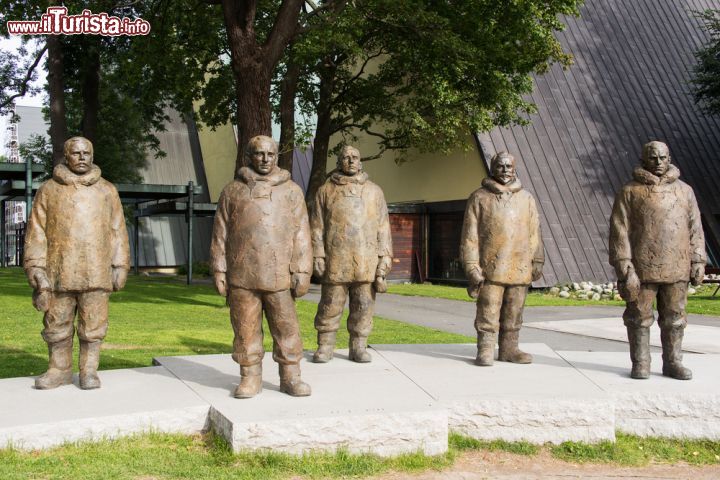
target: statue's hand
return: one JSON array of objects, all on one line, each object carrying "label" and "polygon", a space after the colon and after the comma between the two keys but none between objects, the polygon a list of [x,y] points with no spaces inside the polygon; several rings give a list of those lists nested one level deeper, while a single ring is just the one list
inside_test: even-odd
[{"label": "statue's hand", "polygon": [[325,263],[325,258],[323,257],[315,257],[313,261],[313,270],[316,277],[320,278],[324,276],[326,266]]},{"label": "statue's hand", "polygon": [[128,274],[128,270],[124,268],[120,267],[112,267],[112,279],[113,291],[121,290],[125,286],[127,279]]},{"label": "statue's hand", "polygon": [[378,262],[376,270],[376,277],[386,277],[389,272],[391,268],[392,262],[392,257],[388,256],[380,256]]},{"label": "statue's hand", "polygon": [[480,288],[481,288],[485,280],[481,267],[478,265],[474,265],[467,271],[467,275],[469,283],[467,288],[467,292],[470,297],[474,299],[478,297]]},{"label": "statue's hand", "polygon": [[633,267],[628,272],[625,280],[624,285],[619,288],[619,292],[624,300],[627,302],[636,302],[640,291],[641,283]]},{"label": "statue's hand", "polygon": [[619,281],[625,281],[627,278],[630,271],[634,271],[634,267],[631,260],[624,259],[622,260],[618,260],[615,266],[617,276]]},{"label": "statue's hand", "polygon": [[691,266],[691,281],[692,285],[696,286],[700,285],[703,281],[705,273],[705,263],[693,263]]},{"label": "statue's hand", "polygon": [[214,272],[213,277],[214,275],[214,282],[216,289],[221,296],[226,297],[227,295],[227,289],[226,272]]},{"label": "statue's hand", "polygon": [[385,278],[381,276],[377,276],[373,284],[373,287],[377,293],[383,293],[387,292],[387,284]]},{"label": "statue's hand", "polygon": [[533,262],[532,265],[532,281],[536,281],[540,279],[542,276],[542,271],[544,264],[539,262]]},{"label": "statue's hand", "polygon": [[39,267],[29,267],[26,272],[29,284],[33,289],[38,291],[45,290],[50,290],[51,288],[50,282],[44,269]]},{"label": "statue's hand", "polygon": [[292,273],[292,285],[291,292],[294,298],[298,298],[304,296],[309,291],[310,285],[310,275],[306,273],[298,273]]},{"label": "statue's hand", "polygon": [[49,310],[52,297],[52,292],[49,290],[34,290],[32,299],[34,308],[40,312],[46,313]]}]

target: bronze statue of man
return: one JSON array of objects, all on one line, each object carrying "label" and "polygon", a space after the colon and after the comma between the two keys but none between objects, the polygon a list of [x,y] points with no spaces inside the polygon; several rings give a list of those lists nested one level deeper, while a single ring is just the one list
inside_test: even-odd
[{"label": "bronze statue of man", "polygon": [[654,140],[644,145],[642,153],[642,165],[633,171],[633,180],[624,185],[616,196],[610,221],[609,261],[616,271],[620,293],[627,303],[623,318],[627,330],[632,364],[631,377],[637,379],[648,379],[650,374],[649,328],[654,321],[653,302],[657,297],[658,322],[661,332],[663,375],[687,381],[692,378],[692,371],[682,365],[682,338],[687,321],[685,309],[687,300],[688,280],[695,285],[702,283],[706,261],[705,244],[699,209],[691,187],[679,179],[681,171],[671,163],[668,145]]},{"label": "bronze statue of man", "polygon": [[123,211],[117,190],[111,183],[101,178],[101,169],[93,164],[93,147],[90,141],[82,137],[72,137],[64,143],[65,163],[54,167],[52,178],[39,187],[28,223],[25,242],[23,265],[30,284],[34,288],[33,302],[36,308],[44,313],[44,328],[41,335],[49,346],[49,370],[34,381],[36,389],[50,389],[72,383],[72,356],[75,313],[79,313],[77,331],[80,342],[79,383],[81,389],[94,389],[102,386],[97,373],[101,345],[108,329],[108,304],[110,292],[122,289],[125,284],[129,267],[129,246]]},{"label": "bronze statue of man", "polygon": [[498,360],[523,364],[532,363],[532,356],[520,350],[518,344],[525,298],[530,284],[541,277],[544,258],[537,208],[534,198],[522,186],[516,175],[514,156],[506,152],[499,152],[491,159],[491,176],[483,180],[481,187],[470,195],[467,204],[461,238],[461,256],[469,283],[468,292],[471,297],[477,299],[477,312],[475,323],[478,351],[475,363],[480,366],[489,366],[493,364],[495,343],[499,331],[499,349]]},{"label": "bronze statue of man", "polygon": [[292,180],[289,172],[277,166],[278,145],[271,137],[257,135],[249,141],[245,153],[250,166],[240,168],[237,178],[222,190],[215,218],[211,246],[211,263],[216,288],[220,294],[227,297],[234,334],[234,349],[232,357],[240,366],[241,380],[234,393],[235,398],[250,398],[260,393],[262,385],[262,360],[264,355],[262,321],[265,312],[273,341],[273,358],[279,365],[281,391],[293,396],[307,396],[311,394],[310,386],[302,381],[299,364],[303,351],[294,299],[305,295],[309,289],[312,264],[312,252],[307,211],[302,190]]},{"label": "bronze statue of man", "polygon": [[314,258],[314,272],[322,282],[322,291],[315,322],[318,333],[318,348],[313,357],[315,363],[325,363],[332,359],[336,342],[336,336],[348,293],[350,297],[350,312],[347,323],[350,336],[350,360],[361,363],[370,362],[371,357],[367,350],[367,340],[372,328],[375,293],[386,291],[385,278],[391,267],[392,253],[392,243],[387,206],[381,188],[369,180],[367,173],[362,171],[360,152],[352,146],[344,146],[337,157],[337,168],[317,191],[310,217]]}]

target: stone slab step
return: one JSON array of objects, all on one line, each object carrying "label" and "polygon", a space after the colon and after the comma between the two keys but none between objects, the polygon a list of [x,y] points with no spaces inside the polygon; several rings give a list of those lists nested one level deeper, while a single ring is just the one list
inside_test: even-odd
[{"label": "stone slab step", "polygon": [[73,384],[50,390],[34,390],[34,377],[13,378],[0,380],[0,447],[11,446],[23,449],[38,449],[47,448],[70,442],[115,438],[150,431],[192,434],[206,429],[210,405],[189,389],[164,367],[148,367],[131,369],[100,371],[99,375],[103,384],[100,389],[84,391],[79,388],[76,374]]},{"label": "stone slab step", "polygon": [[693,371],[693,379],[686,382],[662,376],[662,361],[660,353],[652,353],[651,378],[644,380],[638,380],[628,377],[631,365],[628,353],[612,352],[570,352],[560,351],[560,355],[585,376],[609,394],[615,400],[615,422],[618,430],[637,435],[676,438],[700,438],[720,440],[720,354],[684,354],[683,364]]},{"label": "stone slab step", "polygon": [[560,443],[564,441],[580,441],[592,443],[615,439],[614,403],[612,398],[544,344],[523,344],[522,348],[534,357],[533,364],[521,365],[496,361],[492,367],[479,367],[473,364],[477,350],[475,344],[455,344],[451,345],[375,345],[377,351],[449,411],[449,429],[482,440],[528,441],[534,443]]},{"label": "stone slab step", "polygon": [[340,350],[328,364],[315,364],[308,361],[310,354],[306,352],[306,361],[301,362],[302,378],[313,387],[311,397],[294,398],[280,392],[278,367],[269,354],[263,359],[263,391],[252,399],[235,399],[231,395],[239,381],[239,368],[229,355],[216,355],[177,357],[160,357],[155,360],[167,368],[212,406],[210,414],[212,426],[237,450],[269,450],[298,453],[315,450],[334,451],[342,448],[354,453],[366,452],[384,456],[421,451],[431,456],[447,451],[448,420],[446,411],[402,373],[380,356],[374,355],[373,363],[359,364],[348,360],[347,350]]}]

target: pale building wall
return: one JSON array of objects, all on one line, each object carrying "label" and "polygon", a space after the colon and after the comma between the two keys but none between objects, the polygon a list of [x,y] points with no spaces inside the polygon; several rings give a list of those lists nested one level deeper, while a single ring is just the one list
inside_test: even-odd
[{"label": "pale building wall", "polygon": [[237,154],[237,142],[233,127],[229,123],[212,130],[208,127],[198,123],[198,135],[201,148],[210,197],[210,201],[214,203],[218,201],[222,188],[234,179],[235,162]]},{"label": "pale building wall", "polygon": [[[429,153],[420,153],[414,149],[407,153],[407,162],[399,164],[395,162],[397,155],[393,152],[386,152],[381,158],[363,162],[363,167],[373,181],[382,188],[388,203],[421,201],[430,202],[465,199],[480,186],[481,181],[488,175],[483,160],[472,135],[468,134],[465,141],[466,150],[462,145],[449,154]],[[359,148],[362,156],[370,156],[378,150],[374,138],[361,136],[355,146]],[[330,156],[327,163],[327,171],[333,170],[336,165],[336,157]],[[334,137],[330,145],[336,144],[340,139]]]}]

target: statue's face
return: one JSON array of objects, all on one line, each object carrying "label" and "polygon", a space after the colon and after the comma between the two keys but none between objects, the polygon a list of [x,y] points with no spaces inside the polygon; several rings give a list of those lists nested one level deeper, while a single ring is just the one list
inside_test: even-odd
[{"label": "statue's face", "polygon": [[515,164],[513,159],[509,157],[502,157],[496,162],[495,162],[492,168],[492,175],[495,180],[504,185],[506,185],[514,181],[516,177]]},{"label": "statue's face", "polygon": [[65,154],[66,165],[74,174],[82,175],[88,172],[91,168],[93,161],[93,150],[91,145],[87,142],[83,140],[76,140],[71,143]]},{"label": "statue's face", "polygon": [[362,170],[361,160],[359,151],[355,148],[351,147],[345,147],[342,152],[338,160],[337,166],[345,175],[354,176]]},{"label": "statue's face", "polygon": [[643,158],[643,168],[657,176],[661,176],[667,172],[670,164],[670,158],[668,149],[664,146],[651,146],[646,152],[645,158]]},{"label": "statue's face", "polygon": [[252,166],[256,172],[262,175],[267,175],[274,169],[277,164],[278,158],[278,153],[277,148],[274,142],[261,139],[253,143],[249,153]]}]

